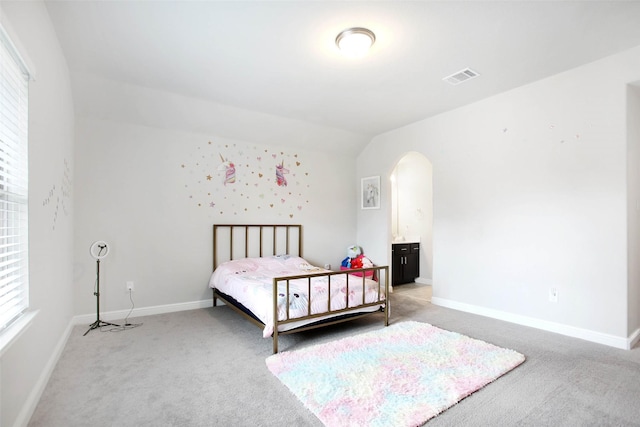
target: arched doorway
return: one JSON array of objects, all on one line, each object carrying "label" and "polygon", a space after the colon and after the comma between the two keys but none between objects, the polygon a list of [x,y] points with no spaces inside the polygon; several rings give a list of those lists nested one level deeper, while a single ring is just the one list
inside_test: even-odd
[{"label": "arched doorway", "polygon": [[433,214],[433,200],[432,185],[433,175],[431,162],[423,155],[417,152],[409,152],[398,161],[390,176],[391,182],[391,224],[392,244],[419,242],[419,270],[414,282],[426,285],[432,285],[433,271],[433,240],[432,236]]}]

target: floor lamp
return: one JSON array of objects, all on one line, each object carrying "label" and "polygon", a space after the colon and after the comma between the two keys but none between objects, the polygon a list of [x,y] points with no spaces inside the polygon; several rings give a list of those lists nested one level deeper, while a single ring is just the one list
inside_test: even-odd
[{"label": "floor lamp", "polygon": [[114,326],[121,326],[116,324],[102,321],[100,318],[100,261],[106,257],[109,253],[109,245],[104,241],[95,241],[90,247],[90,253],[92,257],[96,259],[96,288],[94,294],[96,297],[96,321],[90,325],[89,329],[82,335],[85,336],[92,330],[100,327],[109,325]]}]

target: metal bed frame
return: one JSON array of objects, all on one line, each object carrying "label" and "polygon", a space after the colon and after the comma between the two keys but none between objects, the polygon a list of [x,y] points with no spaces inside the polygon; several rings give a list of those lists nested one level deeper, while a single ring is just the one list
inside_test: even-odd
[{"label": "metal bed frame", "polygon": [[[375,266],[370,268],[355,269],[336,272],[333,271],[273,278],[273,311],[278,314],[278,284],[285,283],[286,289],[286,318],[282,321],[274,314],[273,354],[278,353],[278,336],[336,324],[359,318],[380,312],[384,312],[384,324],[388,327],[390,310],[389,285],[389,266]],[[267,256],[285,254],[302,256],[302,226],[298,224],[213,224],[213,270],[224,261],[255,256]],[[289,282],[298,279],[307,279],[308,295],[311,295],[311,278],[326,276],[330,287],[332,276],[341,275],[346,277],[347,295],[350,286],[358,286],[357,282],[361,282],[363,301],[358,306],[332,310],[329,295],[327,299],[327,312],[311,314],[311,298],[308,299],[307,316],[290,318],[289,313]],[[232,297],[224,294],[213,288],[213,307],[217,306],[218,298],[258,327],[266,326]],[[375,302],[366,303],[364,291],[367,275],[378,281],[378,294]],[[279,325],[305,320],[318,318],[333,314],[337,317],[316,322],[286,331],[279,331]],[[225,257],[218,246],[225,237],[228,244],[228,252]],[[385,304],[379,311],[356,312],[360,308],[374,307]],[[352,274],[361,274],[361,278]],[[284,252],[278,251],[284,248]]]}]

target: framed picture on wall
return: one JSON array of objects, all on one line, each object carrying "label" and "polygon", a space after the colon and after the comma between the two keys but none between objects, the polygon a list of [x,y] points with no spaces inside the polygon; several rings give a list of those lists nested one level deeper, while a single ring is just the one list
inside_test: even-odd
[{"label": "framed picture on wall", "polygon": [[372,177],[361,178],[361,209],[380,209],[380,176],[372,176]]}]

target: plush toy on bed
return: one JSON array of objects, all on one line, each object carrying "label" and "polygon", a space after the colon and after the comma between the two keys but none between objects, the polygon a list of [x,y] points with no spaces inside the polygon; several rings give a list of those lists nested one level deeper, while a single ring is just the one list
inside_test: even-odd
[{"label": "plush toy on bed", "polygon": [[359,255],[361,254],[361,249],[358,245],[354,245],[347,248],[347,257],[342,261],[341,266],[347,268],[355,268],[357,267],[353,267],[352,263],[355,258]]},{"label": "plush toy on bed", "polygon": [[[307,308],[308,303],[307,295],[295,292],[289,292],[289,306],[293,309],[298,310],[302,310]],[[286,294],[283,292],[278,292],[278,306],[282,308],[282,307],[286,306]]]},{"label": "plush toy on bed", "polygon": [[361,248],[359,246],[355,245],[347,248],[347,256],[352,259],[357,257],[357,256],[362,254]]},{"label": "plush toy on bed", "polygon": [[362,251],[360,247],[356,245],[347,248],[347,257],[342,261],[341,266],[343,267],[352,269],[367,268],[373,267],[373,264],[371,260],[362,254]]},{"label": "plush toy on bed", "polygon": [[351,268],[369,268],[373,267],[373,264],[371,260],[362,254],[358,255],[358,256],[351,260]]},{"label": "plush toy on bed", "polygon": [[374,267],[374,266],[373,262],[368,258],[369,257],[363,256],[362,261],[363,268],[370,268]]},{"label": "plush toy on bed", "polygon": [[362,268],[362,259],[364,256],[360,254],[351,260],[351,268],[355,269]]}]

